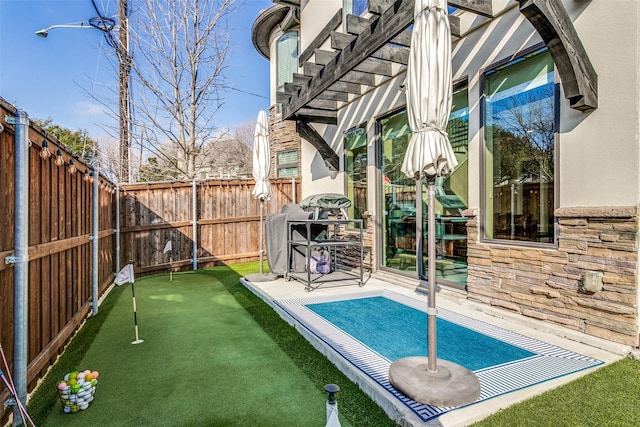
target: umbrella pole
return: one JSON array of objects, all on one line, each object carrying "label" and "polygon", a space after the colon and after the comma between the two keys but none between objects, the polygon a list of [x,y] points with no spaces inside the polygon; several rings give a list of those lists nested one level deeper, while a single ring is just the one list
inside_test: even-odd
[{"label": "umbrella pole", "polygon": [[436,301],[436,241],[435,206],[435,176],[430,176],[427,178],[428,190],[428,226],[427,230],[428,234],[428,278],[429,290],[427,315],[428,313],[428,371],[433,372],[437,372],[437,352],[436,329],[437,316]]},{"label": "umbrella pole", "polygon": [[260,239],[260,274],[263,274],[263,210],[264,200],[262,197],[260,200],[260,233],[259,231]]}]

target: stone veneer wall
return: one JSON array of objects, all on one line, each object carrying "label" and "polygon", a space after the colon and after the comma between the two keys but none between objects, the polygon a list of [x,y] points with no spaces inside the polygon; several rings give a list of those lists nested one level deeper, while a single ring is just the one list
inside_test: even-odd
[{"label": "stone veneer wall", "polygon": [[[369,218],[366,222],[366,226],[363,231],[363,266],[365,271],[373,271],[375,263],[374,262],[375,258],[374,247],[374,226],[375,226],[373,218]],[[358,267],[360,254],[359,248],[355,247],[348,247],[344,248],[338,249],[338,255],[340,262],[347,266],[355,268]],[[343,228],[340,234],[341,238],[356,240],[359,238],[359,231],[347,230]]]},{"label": "stone veneer wall", "polygon": [[277,152],[286,151],[297,149],[299,153],[298,160],[298,167],[299,173],[301,165],[300,161],[301,157],[300,151],[301,147],[301,138],[296,130],[296,122],[292,120],[282,120],[282,114],[278,110],[276,104],[270,108],[269,115],[269,136],[271,151],[271,172],[270,177],[274,178],[277,177]]},{"label": "stone veneer wall", "polygon": [[[559,223],[559,239],[557,249],[538,249],[479,242],[478,210],[470,209],[464,212],[468,219],[468,298],[515,312],[533,318],[553,323],[608,340],[638,347],[638,308],[637,304],[638,286],[637,280],[638,270],[638,219],[636,207],[577,207],[556,209],[555,215]],[[599,289],[589,293],[584,284],[585,274],[602,277],[603,286]]]}]

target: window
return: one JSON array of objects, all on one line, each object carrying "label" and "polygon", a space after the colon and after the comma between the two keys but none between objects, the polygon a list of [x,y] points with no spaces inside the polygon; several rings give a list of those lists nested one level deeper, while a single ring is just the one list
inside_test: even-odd
[{"label": "window", "polygon": [[285,83],[289,83],[293,81],[293,74],[297,71],[298,43],[298,31],[289,31],[282,35],[277,41],[276,53],[277,63],[277,68],[276,72],[277,78],[277,86],[279,90]]},{"label": "window", "polygon": [[299,155],[298,150],[289,150],[287,151],[282,151],[277,153],[277,178],[283,178],[296,177],[299,175],[298,170],[298,163]]},{"label": "window", "polygon": [[401,171],[401,166],[411,135],[411,131],[408,124],[406,111],[402,111],[386,117],[379,121],[380,140],[379,152],[381,180],[382,209],[383,215],[381,219],[382,233],[382,252],[380,261],[382,266],[404,271],[415,271],[416,265],[416,181],[408,178]]},{"label": "window", "polygon": [[558,103],[558,93],[554,80],[554,63],[547,50],[539,50],[486,72],[484,76],[484,169],[485,177],[484,193],[483,238],[546,243],[553,243],[555,161],[556,107]]},{"label": "window", "polygon": [[[346,195],[352,201],[352,205],[348,210],[348,216],[352,219],[363,219],[363,214],[367,209],[367,136],[365,126],[360,126],[347,131],[345,135],[345,152],[346,190]],[[363,221],[365,228],[367,224]]]}]

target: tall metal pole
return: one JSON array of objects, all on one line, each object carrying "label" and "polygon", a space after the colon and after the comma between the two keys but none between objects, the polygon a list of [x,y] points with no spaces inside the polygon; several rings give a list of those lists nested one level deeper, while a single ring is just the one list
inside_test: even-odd
[{"label": "tall metal pole", "polygon": [[[28,339],[28,306],[29,262],[28,257],[29,215],[29,142],[28,138],[29,124],[29,119],[26,112],[18,110],[13,121],[15,128],[14,138],[15,144],[15,179],[14,212],[15,221],[14,238],[14,256],[12,260],[15,264],[14,269],[14,349],[13,374],[17,399],[26,407],[27,387],[27,373],[28,357],[27,353]],[[14,408],[14,425],[22,425],[22,420],[17,403]]]},{"label": "tall metal pole", "polygon": [[95,166],[92,171],[94,180],[93,181],[92,208],[93,212],[92,219],[92,271],[92,315],[95,316],[98,314],[99,288],[98,284],[99,278],[98,272],[99,256],[99,176],[97,168]]},{"label": "tall metal pole", "polygon": [[193,247],[192,245],[193,256],[192,263],[194,271],[198,269],[198,256],[197,252],[198,248],[197,233],[198,218],[197,201],[197,184],[194,178],[192,185],[193,190],[192,190],[193,222]]},{"label": "tall metal pole", "polygon": [[264,254],[263,241],[264,236],[263,233],[263,214],[264,202],[264,198],[260,198],[260,224],[259,237],[260,247],[259,251],[260,265],[260,274],[263,274],[263,252]]},{"label": "tall metal pole", "polygon": [[115,233],[115,273],[117,274],[120,270],[120,190],[119,185],[116,186],[115,201],[115,224],[116,228]]},{"label": "tall metal pole", "polygon": [[119,63],[119,113],[120,135],[120,165],[119,182],[132,181],[129,156],[130,146],[130,89],[129,85],[130,81],[131,62],[129,54],[128,33],[128,0],[119,0],[119,21],[120,25],[119,36],[119,42],[117,55]]},{"label": "tall metal pole", "polygon": [[428,285],[429,283],[428,307],[427,311],[428,317],[428,371],[434,372],[438,371],[437,362],[436,324],[437,320],[436,295],[436,241],[435,206],[435,176],[427,176],[428,192]]}]

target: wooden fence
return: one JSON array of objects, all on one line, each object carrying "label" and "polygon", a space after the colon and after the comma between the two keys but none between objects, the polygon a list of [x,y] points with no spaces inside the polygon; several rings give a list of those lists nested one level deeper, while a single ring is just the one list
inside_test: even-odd
[{"label": "wooden fence", "polygon": [[[92,230],[92,205],[93,183],[82,178],[86,165],[59,145],[55,138],[47,137],[48,147],[53,156],[45,159],[40,155],[45,137],[40,128],[29,126],[28,137],[30,142],[28,173],[29,177],[28,266],[28,321],[27,334],[28,340],[27,373],[28,389],[31,390],[62,351],[64,346],[90,312],[92,295],[92,263],[90,235]],[[14,342],[13,330],[14,320],[14,264],[6,262],[14,250],[15,147],[14,127],[4,119],[15,115],[15,109],[0,98],[0,123],[4,129],[0,134],[0,342],[10,365],[13,370]],[[114,277],[114,240],[115,218],[114,214],[115,192],[104,178],[100,176],[99,197],[99,293],[103,294]],[[0,424],[4,425],[10,410],[2,410],[0,414]],[[64,163],[58,166],[55,161],[58,147]],[[0,395],[0,402],[6,402],[8,394],[4,387]],[[72,174],[68,168],[72,158],[77,171]]]},{"label": "wooden fence", "polygon": [[[148,274],[169,271],[170,257],[173,271],[194,269],[194,248],[197,255],[197,267],[234,263],[259,259],[260,203],[251,196],[254,180],[233,180],[211,180],[191,182],[187,181],[145,184],[125,184],[120,187],[120,215],[121,259],[123,263],[134,262],[136,274]],[[263,215],[280,212],[284,205],[292,202],[293,193],[292,186],[296,184],[296,194],[300,194],[300,180],[276,179],[271,181],[273,197],[264,203]],[[172,251],[166,255],[163,251],[167,241],[171,241]]]}]

